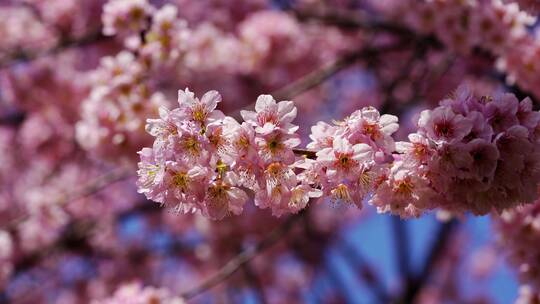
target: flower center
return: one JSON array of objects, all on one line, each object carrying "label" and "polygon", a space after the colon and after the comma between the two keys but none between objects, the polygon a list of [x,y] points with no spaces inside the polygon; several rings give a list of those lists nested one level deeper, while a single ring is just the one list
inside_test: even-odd
[{"label": "flower center", "polygon": [[195,104],[192,109],[192,119],[197,122],[198,122],[202,125],[204,125],[204,121],[205,122],[208,115],[208,113],[206,110],[205,106],[202,104]]},{"label": "flower center", "polygon": [[272,137],[267,143],[267,149],[273,154],[275,154],[281,150],[283,146],[279,137],[280,136],[274,136],[276,137]]},{"label": "flower center", "polygon": [[273,112],[260,112],[257,116],[257,118],[259,125],[263,126],[267,123],[270,123],[274,125],[278,125],[279,121],[279,118],[277,117],[277,113]]},{"label": "flower center", "polygon": [[413,143],[413,154],[418,158],[423,158],[427,153],[427,149],[426,145],[419,143]]},{"label": "flower center", "polygon": [[442,137],[449,138],[453,136],[454,130],[454,129],[451,123],[447,121],[442,121],[442,122],[435,124],[434,129],[435,133],[437,136]]},{"label": "flower center", "polygon": [[178,172],[174,175],[173,180],[174,185],[181,189],[182,191],[186,191],[188,187],[189,183],[189,179],[188,175],[184,172]]},{"label": "flower center", "polygon": [[217,183],[211,186],[208,190],[208,194],[211,199],[218,201],[226,201],[229,188],[231,188],[229,186],[221,182],[217,182]]},{"label": "flower center", "polygon": [[186,138],[183,143],[183,148],[187,150],[190,154],[196,156],[200,154],[200,150],[201,150],[198,140],[195,137],[191,136],[187,138]]},{"label": "flower center", "polygon": [[412,194],[414,187],[413,183],[412,183],[408,177],[404,179],[399,181],[398,181],[394,188],[394,192],[399,195],[408,197]]},{"label": "flower center", "polygon": [[332,197],[335,199],[333,200],[348,202],[348,203],[352,202],[352,198],[351,198],[349,190],[347,186],[343,184],[339,184],[336,188],[331,191]]},{"label": "flower center", "polygon": [[379,128],[378,128],[377,124],[369,123],[365,123],[363,127],[363,132],[368,135],[369,135],[371,139],[375,140],[379,138],[380,136]]},{"label": "flower center", "polygon": [[336,167],[340,168],[342,170],[346,171],[353,167],[354,167],[356,162],[352,159],[350,154],[340,154],[337,159],[336,163]]}]

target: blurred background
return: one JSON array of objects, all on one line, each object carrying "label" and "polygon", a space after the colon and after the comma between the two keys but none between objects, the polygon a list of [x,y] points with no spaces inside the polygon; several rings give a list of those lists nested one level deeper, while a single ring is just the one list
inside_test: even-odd
[{"label": "blurred background", "polygon": [[[536,28],[537,1],[442,1],[435,7],[431,1],[369,0],[108,0],[0,0],[0,303],[89,303],[113,298],[110,303],[170,303],[166,299],[179,296],[192,303],[513,303],[520,285],[516,264],[511,264],[497,228],[497,216],[449,218],[439,212],[408,220],[385,214],[366,204],[363,209],[321,200],[311,204],[297,215],[275,216],[248,203],[243,214],[215,222],[197,214],[183,215],[145,199],[136,188],[137,151],[152,144],[153,138],[144,131],[145,119],[158,117],[158,106],[176,107],[177,91],[189,87],[198,96],[215,89],[224,97],[218,109],[238,119],[239,109],[252,108],[258,95],[271,93],[279,100],[294,100],[303,148],[309,141],[310,127],[317,122],[339,120],[367,105],[399,117],[400,127],[395,140],[405,140],[415,127],[414,119],[421,110],[432,108],[463,83],[482,96],[512,91],[520,99],[530,95],[535,103],[540,94],[540,44]],[[238,264],[231,276],[217,277],[228,262],[248,253],[249,261]],[[494,24],[466,22],[463,16],[483,17]],[[130,285],[132,289],[114,300],[115,290]]]}]

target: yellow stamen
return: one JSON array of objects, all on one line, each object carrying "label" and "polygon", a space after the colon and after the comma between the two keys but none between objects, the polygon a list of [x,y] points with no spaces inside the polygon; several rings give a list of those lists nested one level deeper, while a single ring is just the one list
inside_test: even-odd
[{"label": "yellow stamen", "polygon": [[174,175],[173,180],[174,185],[179,188],[183,191],[186,191],[188,188],[190,180],[186,172],[179,172]]}]

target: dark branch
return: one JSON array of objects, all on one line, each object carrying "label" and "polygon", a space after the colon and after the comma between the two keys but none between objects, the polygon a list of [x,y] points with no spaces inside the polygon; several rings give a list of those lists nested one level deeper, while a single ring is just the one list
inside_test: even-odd
[{"label": "dark branch", "polygon": [[0,69],[8,68],[16,64],[28,62],[45,56],[52,55],[59,53],[67,49],[74,48],[85,47],[100,42],[111,41],[113,38],[105,36],[101,33],[101,29],[97,31],[88,33],[87,35],[79,38],[65,37],[54,47],[45,51],[38,52],[22,51],[16,52],[10,55],[7,60],[0,61]]},{"label": "dark branch", "polygon": [[393,232],[395,248],[396,260],[402,280],[405,284],[405,286],[409,284],[411,274],[410,271],[409,241],[407,230],[407,223],[403,221],[403,220],[396,216],[392,216],[390,219],[392,223]]},{"label": "dark branch", "polygon": [[380,278],[375,271],[371,266],[367,260],[362,256],[360,252],[349,243],[349,241],[343,239],[338,242],[337,247],[342,253],[344,258],[351,264],[356,268],[359,269],[359,275],[369,288],[374,294],[380,303],[387,303],[389,299],[384,283],[380,279]]},{"label": "dark branch", "polygon": [[[289,85],[271,93],[277,100],[282,100],[291,99],[296,96],[317,86],[333,76],[340,71],[363,59],[368,61],[382,54],[400,50],[412,41],[402,40],[400,42],[388,45],[368,47],[346,54],[330,64],[323,66],[299,79]],[[240,112],[243,110],[250,110],[254,107],[254,103],[251,103],[237,110],[230,114],[233,118],[240,118]]]},{"label": "dark branch", "polygon": [[200,284],[189,290],[182,293],[181,296],[186,299],[190,299],[208,290],[226,280],[245,264],[254,258],[261,252],[272,246],[282,238],[291,228],[298,219],[302,217],[303,213],[301,212],[292,216],[291,216],[283,223],[276,228],[269,234],[255,245],[243,251],[228,262],[219,270],[213,275],[205,280]]},{"label": "dark branch", "polygon": [[435,238],[429,251],[428,257],[419,274],[414,277],[398,303],[413,303],[416,297],[426,284],[435,270],[437,262],[439,261],[450,242],[452,236],[458,225],[458,220],[451,220],[451,221],[441,224],[435,236]]}]

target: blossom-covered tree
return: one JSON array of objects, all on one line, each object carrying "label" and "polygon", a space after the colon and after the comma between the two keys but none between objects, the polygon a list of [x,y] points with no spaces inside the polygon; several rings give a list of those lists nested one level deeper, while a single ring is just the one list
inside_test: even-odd
[{"label": "blossom-covered tree", "polygon": [[[301,303],[507,303],[508,297],[487,285],[506,267],[514,270],[513,302],[522,304],[540,302],[540,105],[540,32],[537,21],[539,1],[487,0],[164,0],[5,0],[0,3],[0,303]],[[390,219],[395,248],[378,247],[385,229],[379,219]],[[481,243],[474,235],[479,222],[489,217],[491,233],[483,230]],[[387,255],[396,255],[397,277],[386,274]],[[357,235],[369,232],[374,221],[376,235],[362,238]],[[418,242],[428,249],[422,256],[415,254]],[[373,250],[376,257],[365,257],[365,251]]]}]

